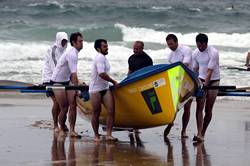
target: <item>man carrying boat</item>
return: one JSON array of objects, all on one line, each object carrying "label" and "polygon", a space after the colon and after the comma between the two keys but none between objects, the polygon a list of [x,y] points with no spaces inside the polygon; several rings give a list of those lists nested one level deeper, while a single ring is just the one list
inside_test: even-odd
[{"label": "man carrying boat", "polygon": [[150,56],[148,55],[143,51],[144,47],[144,43],[141,41],[135,41],[133,46],[133,50],[134,54],[129,57],[128,62],[129,67],[128,74],[129,74],[144,67],[148,66],[153,65],[153,62]]},{"label": "man carrying boat", "polygon": [[93,114],[92,119],[91,121],[95,136],[95,141],[99,142],[100,140],[100,136],[98,131],[99,127],[99,118],[101,111],[101,104],[103,103],[106,108],[107,112],[108,110],[108,115],[106,121],[107,131],[106,140],[112,141],[116,141],[117,139],[112,136],[112,128],[114,123],[115,109],[115,105],[114,98],[109,86],[110,81],[113,85],[117,85],[118,83],[108,75],[108,74],[110,70],[110,65],[106,57],[108,53],[108,45],[106,40],[104,39],[99,39],[95,41],[94,46],[98,54],[94,57],[91,72],[91,80],[89,86],[89,90],[91,103],[93,108]]},{"label": "man carrying boat", "polygon": [[[78,54],[81,49],[82,49],[83,45],[83,38],[81,33],[77,32],[71,34],[70,38],[70,42],[72,47],[68,51],[63,54],[59,60],[53,73],[51,81],[53,85],[78,85],[79,81],[78,82],[77,71]],[[75,132],[76,112],[76,91],[72,90],[64,91],[66,90],[54,90],[55,96],[60,108],[59,121],[60,126],[60,130],[59,135],[66,135],[65,130],[65,124],[67,116],[68,109],[69,107],[69,114],[70,132],[70,136],[76,137],[80,136]]]},{"label": "man carrying boat", "polygon": [[[144,42],[140,41],[135,41],[133,45],[133,52],[134,54],[129,57],[128,62],[128,75],[142,68],[153,65],[153,62],[150,56],[143,51],[144,47]],[[139,131],[137,128],[135,131],[134,129],[135,134],[137,133],[138,135]],[[130,138],[132,135],[131,134],[130,132]]]},{"label": "man carrying boat", "polygon": [[[193,55],[193,61],[194,61],[193,65],[194,71],[198,74],[198,78],[200,79],[203,84],[204,87],[211,86],[219,86],[220,80],[219,58],[219,54],[217,49],[211,46],[208,46],[208,38],[206,34],[201,34],[201,33],[196,36],[196,42],[197,48],[194,50]],[[193,140],[199,142],[204,141],[204,138],[206,130],[212,118],[212,111],[218,92],[218,90],[206,90],[205,93],[203,97],[195,99],[197,100],[196,116],[197,128],[198,131],[196,136],[194,136]],[[203,119],[203,110],[205,106],[205,115]]]},{"label": "man carrying boat", "polygon": [[[178,62],[181,62],[192,70],[192,50],[190,47],[182,45],[180,45],[179,46],[177,37],[173,34],[168,34],[168,37],[167,35],[166,40],[167,44],[171,51],[168,58],[168,61],[170,64]],[[186,130],[190,117],[190,112],[191,104],[193,99],[190,99],[184,106],[184,110],[182,118],[182,124],[181,137],[184,138],[188,138],[187,133],[186,135]],[[165,131],[165,135],[166,137],[169,133],[173,125],[173,122],[171,125],[170,123]]]},{"label": "man carrying boat", "polygon": [[[43,69],[42,73],[42,77],[43,85],[48,85],[52,84],[50,82],[52,75],[53,72],[58,61],[61,56],[65,51],[67,47],[68,37],[68,35],[64,32],[57,32],[56,36],[56,40],[54,44],[49,48],[45,56],[44,61]],[[53,103],[52,110],[52,114],[54,125],[54,131],[57,132],[59,131],[58,124],[58,117],[60,110],[59,106],[54,95],[53,91],[50,91],[45,94],[52,99]]]}]

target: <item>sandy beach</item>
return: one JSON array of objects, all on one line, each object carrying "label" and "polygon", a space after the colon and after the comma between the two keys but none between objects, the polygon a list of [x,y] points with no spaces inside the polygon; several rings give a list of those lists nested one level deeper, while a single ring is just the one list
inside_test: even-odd
[{"label": "sandy beach", "polygon": [[53,134],[50,108],[51,104],[50,100],[40,96],[32,97],[16,97],[14,98],[9,96],[8,98],[0,97],[0,126],[1,130],[0,137],[0,159],[1,165],[9,166],[22,165],[29,166],[46,165],[173,165],[196,166],[206,165],[210,166],[215,165],[225,165],[229,166],[238,165],[244,166],[249,165],[250,137],[250,107],[247,101],[217,100],[215,107],[212,121],[208,129],[204,143],[197,144],[193,144],[192,137],[196,132],[195,113],[195,104],[193,102],[191,118],[188,128],[189,139],[181,140],[180,135],[182,110],[178,113],[175,124],[170,133],[168,139],[164,140],[163,133],[165,126],[142,130],[137,142],[130,141],[127,131],[114,132],[114,136],[118,137],[119,142],[115,143],[110,143],[102,142],[98,144],[93,141],[93,133],[89,123],[78,117],[76,127],[78,132],[82,135],[82,139],[60,138]]}]

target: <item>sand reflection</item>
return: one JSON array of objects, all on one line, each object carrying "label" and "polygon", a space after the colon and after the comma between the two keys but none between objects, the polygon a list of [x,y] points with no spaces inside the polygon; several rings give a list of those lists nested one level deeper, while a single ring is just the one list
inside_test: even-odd
[{"label": "sand reflection", "polygon": [[74,138],[70,138],[69,140],[68,153],[66,156],[65,145],[65,141],[66,137],[64,136],[60,136],[59,138],[58,134],[54,133],[54,137],[53,138],[51,151],[52,157],[51,156],[52,164],[54,166],[74,166],[76,165],[76,161],[75,144],[75,140]]},{"label": "sand reflection", "polygon": [[185,139],[181,139],[181,151],[182,163],[181,163],[178,161],[173,160],[179,156],[174,156],[175,153],[174,148],[171,142],[168,138],[166,138],[164,139],[166,146],[167,144],[167,164],[165,165],[172,166],[176,165],[189,166],[195,165],[198,166],[211,166],[210,156],[207,154],[204,143],[194,143],[193,146],[196,153],[194,160],[192,156],[191,158],[189,153],[194,154],[194,153],[189,151],[187,144],[190,143],[190,140]]}]

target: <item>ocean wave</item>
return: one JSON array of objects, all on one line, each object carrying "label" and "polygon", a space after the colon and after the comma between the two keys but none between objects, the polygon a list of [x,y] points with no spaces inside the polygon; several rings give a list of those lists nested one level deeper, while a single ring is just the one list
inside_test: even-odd
[{"label": "ocean wave", "polygon": [[[120,28],[122,33],[123,33],[123,41],[130,41],[141,40],[145,42],[151,42],[164,44],[166,43],[165,38],[169,33],[173,33],[174,32],[157,31],[153,29],[146,28],[140,27],[130,27],[116,22],[115,27]],[[206,33],[208,36],[209,40],[209,44],[219,46],[236,47],[245,48],[249,48],[250,46],[250,33],[233,33],[231,34],[223,33],[209,32],[211,33]],[[180,43],[188,45],[195,46],[196,45],[195,40],[195,38],[198,33],[199,32],[194,32],[192,33],[183,34],[181,33],[175,33],[178,38]]]},{"label": "ocean wave", "polygon": [[[45,42],[12,42],[8,42],[0,42],[0,52],[1,56],[0,58],[1,62],[0,70],[2,74],[0,74],[0,79],[8,79],[32,82],[35,83],[41,83],[41,75],[44,55],[52,42],[51,43]],[[132,48],[133,42],[117,42],[108,42],[109,46],[109,53],[107,56],[110,62],[111,66],[111,75],[117,80],[121,80],[126,77],[127,72],[128,68],[128,57],[134,53]],[[91,66],[92,58],[96,55],[96,51],[93,47],[94,43],[85,41],[82,49],[79,54],[78,68],[79,78],[88,82],[90,81]],[[228,49],[223,48],[219,49],[220,59],[220,66],[243,66],[244,64],[246,53],[240,49],[235,50],[232,48]],[[145,44],[145,52],[149,54],[153,60],[154,64],[167,63],[167,55],[171,51],[165,45],[161,45],[161,47],[155,46],[155,43],[147,42]],[[247,73],[227,69],[222,67],[221,69],[222,79],[222,84],[227,85],[231,84],[240,85],[246,85],[250,80],[250,78],[246,78],[243,76]],[[244,77],[244,80],[240,79]]]},{"label": "ocean wave", "polygon": [[169,10],[174,8],[171,6],[164,7],[160,6],[152,6],[151,9],[156,10]]},{"label": "ocean wave", "polygon": [[63,3],[56,1],[49,1],[45,3],[31,3],[26,6],[31,7],[39,7],[37,8],[46,7],[57,8],[64,9],[65,8],[64,3]]},{"label": "ocean wave", "polygon": [[201,9],[199,8],[190,8],[191,11],[194,11],[201,12]]}]

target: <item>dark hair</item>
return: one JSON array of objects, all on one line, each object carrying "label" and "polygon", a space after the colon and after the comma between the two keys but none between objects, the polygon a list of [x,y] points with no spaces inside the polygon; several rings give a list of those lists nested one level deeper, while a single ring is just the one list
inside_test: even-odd
[{"label": "dark hair", "polygon": [[208,41],[208,38],[206,34],[200,33],[196,36],[196,42],[202,43],[206,43],[207,45]]},{"label": "dark hair", "polygon": [[107,44],[107,40],[103,39],[97,39],[96,41],[95,39],[94,47],[98,52],[98,50],[96,49],[101,48],[101,44],[103,41],[106,45]]},{"label": "dark hair", "polygon": [[173,39],[174,42],[178,42],[178,40],[176,36],[177,35],[172,34],[168,34],[166,38],[166,41],[169,40]]},{"label": "dark hair", "polygon": [[72,47],[73,45],[73,41],[76,42],[77,42],[77,40],[78,36],[82,37],[82,34],[79,32],[74,32],[76,33],[72,33],[70,37],[70,42]]},{"label": "dark hair", "polygon": [[144,42],[140,41],[135,41],[135,43],[137,43],[141,44],[142,48],[144,48]]}]

